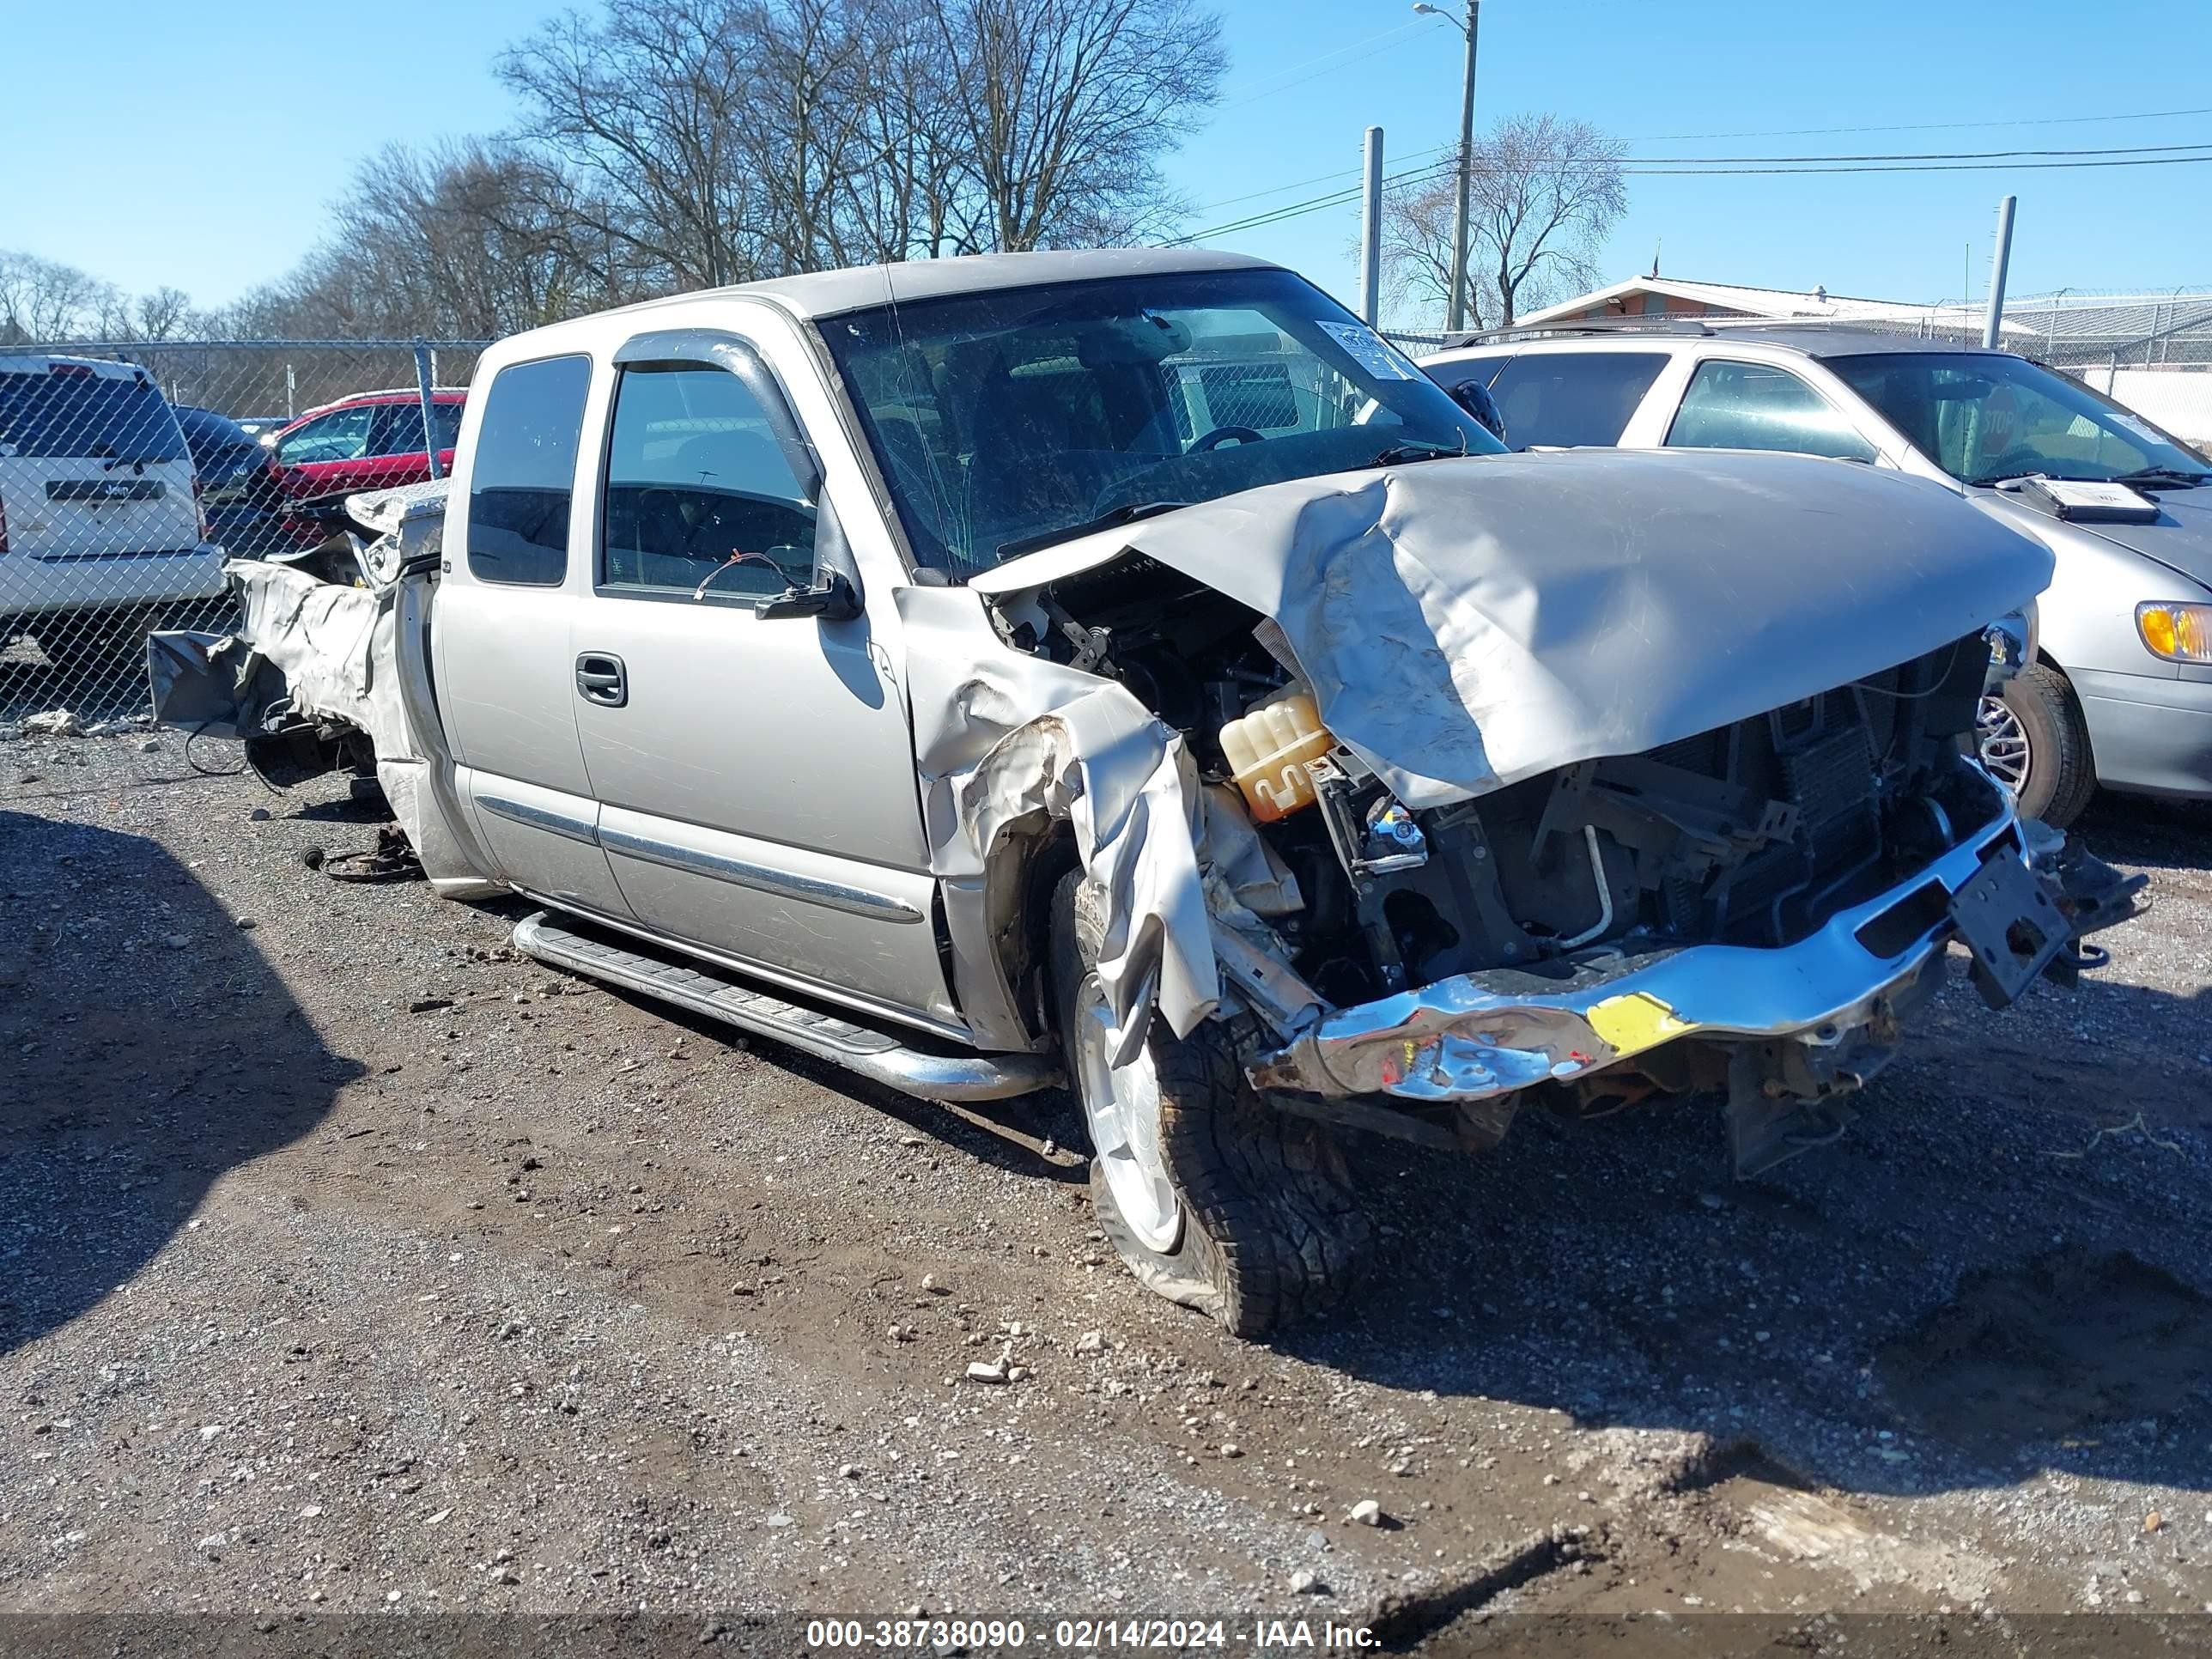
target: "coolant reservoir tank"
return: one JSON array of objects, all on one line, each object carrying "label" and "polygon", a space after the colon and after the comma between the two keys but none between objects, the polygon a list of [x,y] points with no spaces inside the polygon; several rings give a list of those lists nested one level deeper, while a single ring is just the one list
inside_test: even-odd
[{"label": "coolant reservoir tank", "polygon": [[1316,798],[1304,763],[1326,754],[1334,745],[1334,738],[1322,724],[1311,697],[1296,693],[1255,709],[1221,728],[1218,739],[1234,779],[1255,820],[1272,823],[1312,803]]}]

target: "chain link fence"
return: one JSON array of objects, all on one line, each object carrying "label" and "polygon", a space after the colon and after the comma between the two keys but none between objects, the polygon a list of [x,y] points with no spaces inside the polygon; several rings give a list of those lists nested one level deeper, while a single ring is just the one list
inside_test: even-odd
[{"label": "chain link fence", "polygon": [[226,556],[286,556],[308,552],[338,532],[346,494],[420,480],[449,462],[466,384],[483,342],[241,341],[65,342],[0,344],[0,736],[114,729],[149,720],[144,635],[155,629],[227,629],[234,616],[221,567]]},{"label": "chain link fence", "polygon": [[[447,459],[482,341],[222,340],[155,343],[62,342],[0,345],[0,737],[123,729],[148,720],[143,635],[156,627],[224,630],[234,620],[221,569],[223,557],[300,555],[337,532],[346,494],[420,480]],[[2023,297],[2007,307],[2008,344],[2051,362],[2201,448],[2212,447],[2212,292],[2135,296],[2072,292]],[[1269,429],[1295,420],[1297,404],[1319,393],[1263,351],[1195,353],[1168,368],[1182,386],[1176,408],[1204,408],[1210,422]],[[1391,330],[1389,337],[1416,357],[1446,343],[1441,332]],[[431,386],[427,435],[422,385]]]}]

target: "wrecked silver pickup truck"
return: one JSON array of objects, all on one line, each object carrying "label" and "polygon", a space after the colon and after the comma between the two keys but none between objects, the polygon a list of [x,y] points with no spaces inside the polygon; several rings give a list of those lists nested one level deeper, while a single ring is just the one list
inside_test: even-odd
[{"label": "wrecked silver pickup truck", "polygon": [[545,906],[515,931],[532,955],[764,1034],[923,1097],[1006,1097],[1066,1080],[1087,1117],[1100,1221],[1146,1282],[1253,1334],[1340,1293],[1365,1234],[1359,1197],[1333,1137],[1350,1127],[1451,1149],[1492,1146],[1523,1103],[1575,1114],[1703,1091],[1724,1099],[1741,1171],[1832,1137],[1961,945],[1992,1006],[2099,959],[2081,936],[2130,914],[2137,886],[2028,821],[1968,753],[1991,659],[2018,665],[2050,554],[1921,482],[1817,459],[1726,453],[1510,454],[1389,344],[1294,275],[1230,256],[1148,251],[957,259],[782,279],[588,317],[502,342],[478,367],[452,483],[367,498],[357,583],[259,562],[233,564],[246,618],[235,639],[167,635],[154,648],[165,719],[238,737],[273,768],[373,767],[432,884],[456,898],[511,890]]}]

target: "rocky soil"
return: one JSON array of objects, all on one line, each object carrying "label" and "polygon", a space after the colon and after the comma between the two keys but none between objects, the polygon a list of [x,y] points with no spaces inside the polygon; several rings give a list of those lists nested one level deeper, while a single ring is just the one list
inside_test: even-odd
[{"label": "rocky soil", "polygon": [[517,908],[438,902],[419,885],[343,885],[301,858],[370,846],[377,823],[329,781],[279,798],[249,777],[199,775],[172,733],[0,742],[0,1613],[107,1614],[113,1622],[15,1621],[5,1646],[108,1653],[156,1615],[209,1614],[274,1642],[344,1617],[434,1613],[538,1616],[434,1627],[521,1650],[803,1639],[792,1616],[1202,1617],[1252,1645],[1268,1620],[1362,1626],[1397,1650],[1724,1651],[1970,1650],[1976,1633],[2048,1626],[2106,1652],[2203,1628],[2154,1621],[2212,1611],[2212,817],[2108,799],[2081,828],[2099,851],[2151,874],[2155,907],[2078,995],[2041,987],[2002,1016],[1954,985],[1844,1139],[1749,1184],[1729,1182],[1718,1112],[1676,1105],[1576,1124],[1528,1114],[1496,1156],[1458,1163],[1373,1141],[1352,1149],[1387,1233],[1367,1287],[1335,1322],[1249,1346],[1139,1289],[1091,1224],[1079,1121],[1058,1096],[963,1110],[927,1106],[543,969],[507,945]]}]

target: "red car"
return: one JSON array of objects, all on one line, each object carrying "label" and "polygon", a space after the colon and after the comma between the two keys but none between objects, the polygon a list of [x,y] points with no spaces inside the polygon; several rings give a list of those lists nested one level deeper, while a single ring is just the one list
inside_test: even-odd
[{"label": "red car", "polygon": [[[273,478],[280,493],[289,501],[301,501],[419,482],[431,476],[418,392],[408,388],[360,393],[307,412],[277,431],[271,441]],[[456,387],[433,392],[433,416],[441,476],[450,471],[466,392]]]}]

